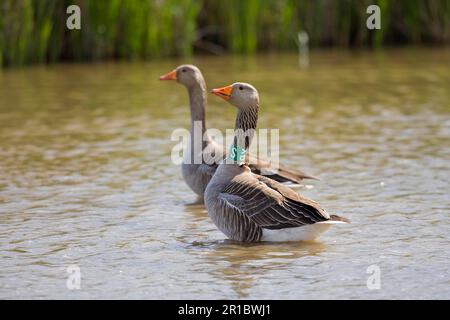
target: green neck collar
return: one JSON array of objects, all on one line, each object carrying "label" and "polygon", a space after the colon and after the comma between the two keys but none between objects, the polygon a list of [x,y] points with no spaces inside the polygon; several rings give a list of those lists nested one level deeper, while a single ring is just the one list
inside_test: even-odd
[{"label": "green neck collar", "polygon": [[240,165],[245,162],[245,158],[246,150],[242,148],[235,146],[237,145],[232,145],[232,147],[230,149],[229,155],[228,159],[230,159]]}]

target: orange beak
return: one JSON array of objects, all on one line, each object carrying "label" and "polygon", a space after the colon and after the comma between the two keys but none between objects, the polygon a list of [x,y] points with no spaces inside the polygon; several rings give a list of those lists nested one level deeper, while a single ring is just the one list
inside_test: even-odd
[{"label": "orange beak", "polygon": [[225,100],[229,100],[231,96],[233,89],[231,84],[230,86],[228,86],[220,88],[212,89],[211,93],[224,99]]},{"label": "orange beak", "polygon": [[159,80],[175,80],[177,79],[176,70],[174,70],[164,75],[160,76]]}]

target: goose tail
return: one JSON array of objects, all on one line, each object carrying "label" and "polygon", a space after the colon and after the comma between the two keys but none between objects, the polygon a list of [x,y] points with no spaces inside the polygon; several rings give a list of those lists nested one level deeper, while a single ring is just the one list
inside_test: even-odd
[{"label": "goose tail", "polygon": [[348,219],[344,217],[336,215],[330,215],[330,219],[331,221],[347,223],[351,223],[352,222]]}]

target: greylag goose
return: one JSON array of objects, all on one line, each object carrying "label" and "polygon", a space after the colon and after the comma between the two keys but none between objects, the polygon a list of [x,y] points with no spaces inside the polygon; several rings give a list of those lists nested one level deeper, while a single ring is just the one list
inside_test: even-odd
[{"label": "greylag goose", "polygon": [[315,202],[300,195],[290,188],[270,178],[252,173],[246,162],[245,154],[248,150],[258,120],[259,98],[257,90],[249,84],[243,83],[235,83],[229,86],[212,90],[212,93],[226,100],[238,109],[235,127],[235,136],[229,157],[220,164],[205,191],[205,205],[209,215],[215,224],[225,235],[231,239],[243,242],[272,241],[310,241],[316,238],[333,224],[350,222],[346,218],[330,215]]},{"label": "greylag goose", "polygon": [[[185,86],[188,90],[191,116],[191,140],[189,146],[190,154],[185,154],[181,168],[183,178],[189,187],[197,194],[202,197],[208,183],[212,177],[220,161],[226,157],[226,153],[220,145],[215,142],[207,136],[205,121],[206,93],[206,86],[204,78],[199,69],[193,65],[181,65],[172,71],[160,77],[160,80],[175,80]],[[273,168],[270,162],[259,159],[253,156],[250,156],[249,166],[253,173],[268,175],[273,179],[282,182],[287,182],[300,183],[302,179],[319,179],[315,176],[309,175],[301,171],[288,168],[280,165],[277,170]],[[201,132],[204,138],[201,142],[201,148],[196,148],[194,141],[194,124],[197,120],[201,125]],[[214,155],[214,159],[213,164],[205,163],[203,155],[205,150]],[[201,159],[194,164],[192,159]],[[187,156],[190,161],[185,160]]]}]

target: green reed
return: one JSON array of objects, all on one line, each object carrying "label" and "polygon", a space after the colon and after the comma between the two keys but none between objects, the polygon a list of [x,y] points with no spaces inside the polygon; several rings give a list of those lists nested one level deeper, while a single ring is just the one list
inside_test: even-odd
[{"label": "green reed", "polygon": [[[70,60],[137,59],[170,56],[186,56],[198,52],[225,52],[250,54],[264,50],[296,50],[297,33],[302,29],[308,32],[311,46],[361,46],[380,47],[387,44],[414,44],[435,43],[448,44],[450,40],[450,1],[445,0],[251,0],[1,0],[0,5],[0,65],[5,66]],[[380,5],[382,30],[369,31],[365,26],[367,17],[366,9],[369,4]],[[66,25],[66,7],[74,3],[81,7],[81,30],[67,30]]]}]

